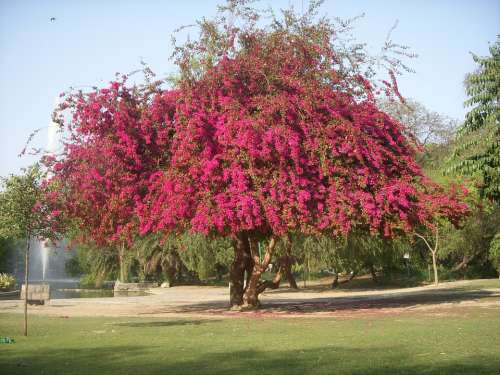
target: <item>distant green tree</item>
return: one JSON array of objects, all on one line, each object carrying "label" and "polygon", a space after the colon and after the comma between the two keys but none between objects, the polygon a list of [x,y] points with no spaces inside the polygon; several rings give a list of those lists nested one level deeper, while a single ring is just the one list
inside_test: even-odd
[{"label": "distant green tree", "polygon": [[233,253],[231,240],[225,237],[211,238],[199,233],[191,233],[187,232],[176,239],[180,257],[189,270],[195,272],[201,280],[206,280],[215,275],[219,280],[223,273],[227,272],[234,258]]},{"label": "distant green tree", "polygon": [[441,256],[444,262],[449,268],[453,272],[463,276],[490,276],[493,270],[495,257],[492,260],[491,251],[492,242],[500,227],[500,204],[485,200],[475,202],[471,211],[471,215],[466,219],[460,228],[455,228],[450,225],[444,227],[442,233],[442,239]]},{"label": "distant green tree", "polygon": [[497,232],[490,244],[489,254],[489,258],[499,275],[500,277],[500,231],[498,232]]},{"label": "distant green tree", "polygon": [[27,306],[29,267],[30,242],[33,238],[48,239],[55,239],[54,233],[51,229],[56,220],[55,213],[41,203],[41,200],[44,196],[44,189],[42,185],[43,173],[38,165],[35,165],[23,170],[23,174],[17,175],[12,175],[7,178],[2,178],[2,182],[3,188],[0,194],[0,237],[4,237],[25,240],[25,288],[24,313],[25,317],[24,322],[24,335],[27,336]]},{"label": "distant green tree", "polygon": [[472,108],[466,115],[465,121],[459,130],[457,139],[458,143],[454,153],[455,164],[449,170],[469,175],[478,175],[482,180],[480,184],[481,195],[498,202],[500,201],[500,108],[499,104],[500,92],[500,36],[495,43],[489,47],[490,56],[482,57],[473,54],[473,59],[479,66],[475,72],[468,75],[465,80],[465,87],[468,98],[464,105]]},{"label": "distant green tree", "polygon": [[74,246],[74,256],[66,261],[65,268],[67,274],[74,277],[81,277],[80,284],[87,285],[100,288],[105,280],[116,279],[119,274],[119,264],[118,255],[114,248],[98,246],[89,242],[84,244],[78,244]]}]

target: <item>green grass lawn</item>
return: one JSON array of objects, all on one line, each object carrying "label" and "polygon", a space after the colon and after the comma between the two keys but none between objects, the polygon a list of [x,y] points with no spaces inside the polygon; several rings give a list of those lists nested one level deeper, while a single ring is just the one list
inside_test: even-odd
[{"label": "green grass lawn", "polygon": [[0,314],[0,336],[13,336],[16,340],[16,344],[0,344],[0,374],[247,374],[478,374],[500,374],[500,314],[498,309],[476,309],[450,315],[436,315],[428,313],[405,314],[388,317],[346,319],[332,318],[285,319],[261,318],[240,318],[216,320],[186,320],[126,318],[64,318],[33,316],[30,320],[30,338],[21,337],[22,315]]}]

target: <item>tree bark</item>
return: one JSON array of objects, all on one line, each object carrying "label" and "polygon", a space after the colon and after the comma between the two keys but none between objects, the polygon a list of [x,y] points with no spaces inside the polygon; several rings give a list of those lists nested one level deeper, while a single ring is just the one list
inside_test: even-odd
[{"label": "tree bark", "polygon": [[29,274],[29,270],[30,248],[30,237],[31,237],[28,233],[27,239],[25,257],[25,282],[24,315],[24,336],[28,336],[28,307],[27,309],[28,301],[28,296]]},{"label": "tree bark", "polygon": [[230,282],[229,288],[230,296],[230,307],[232,308],[237,306],[241,306],[243,302],[245,271],[248,265],[246,253],[246,249],[248,246],[248,236],[242,232],[236,235],[233,241],[234,259],[229,272]]},{"label": "tree bark", "polygon": [[243,296],[243,308],[257,308],[261,305],[258,299],[258,295],[264,291],[269,284],[265,282],[261,284],[260,279],[262,274],[267,268],[271,260],[276,242],[276,238],[271,237],[269,244],[266,249],[266,251],[263,261],[260,260],[257,247],[259,242],[254,238],[250,237],[249,240],[250,251],[254,264],[253,268],[247,287]]},{"label": "tree bark", "polygon": [[281,266],[278,270],[278,271],[272,281],[264,281],[259,283],[257,289],[257,295],[261,293],[266,289],[278,289],[280,285],[280,283],[282,276],[282,270]]},{"label": "tree bark", "polygon": [[422,239],[430,251],[432,256],[433,267],[434,273],[434,284],[437,286],[439,283],[437,264],[437,255],[439,239],[439,228],[436,224],[435,236],[434,245],[434,249],[430,244],[425,238],[425,237],[417,233],[415,233],[415,235]]},{"label": "tree bark", "polygon": [[374,264],[370,264],[369,266],[371,277],[372,275],[372,279],[374,283],[378,283],[378,280],[375,269],[373,265]]},{"label": "tree bark", "polygon": [[122,241],[118,250],[118,251],[120,274],[119,273],[120,282],[124,283],[126,282],[125,267],[125,245]]},{"label": "tree bark", "polygon": [[434,274],[434,284],[437,286],[439,284],[438,271],[437,266],[437,262],[436,251],[431,251],[432,257],[433,266]]},{"label": "tree bark", "polygon": [[292,289],[299,289],[292,271],[292,265],[297,262],[296,261],[296,260],[291,253],[292,247],[291,237],[289,234],[287,238],[288,241],[286,249],[286,253],[283,258],[281,263],[282,263],[283,270],[285,274],[286,279],[288,280],[289,284]]},{"label": "tree bark", "polygon": [[335,274],[331,287],[333,289],[337,288],[339,284],[339,276],[338,272],[335,272]]},{"label": "tree bark", "polygon": [[294,289],[299,289],[292,271],[292,261],[288,258],[283,268],[284,268],[285,276],[289,283],[291,288]]},{"label": "tree bark", "polygon": [[462,261],[451,270],[454,272],[456,272],[461,270],[467,268],[469,263],[475,258],[477,254],[472,254],[471,256],[465,255],[463,257]]}]

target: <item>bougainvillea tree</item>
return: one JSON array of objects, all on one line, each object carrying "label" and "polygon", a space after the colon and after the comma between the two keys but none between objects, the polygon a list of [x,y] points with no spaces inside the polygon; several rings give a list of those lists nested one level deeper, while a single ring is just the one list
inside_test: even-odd
[{"label": "bougainvillea tree", "polygon": [[[332,41],[336,32],[324,23],[314,23],[307,17],[297,18],[285,13],[285,24],[276,23],[269,29],[250,28],[243,30],[227,27],[227,49],[209,51],[209,47],[225,45],[212,27],[207,27],[200,43],[182,51],[179,61],[189,74],[193,59],[209,64],[180,80],[174,118],[175,137],[172,142],[170,165],[151,177],[149,191],[139,210],[142,231],[173,231],[184,228],[212,235],[233,236],[235,243],[235,259],[231,273],[231,305],[258,306],[258,296],[269,284],[259,279],[271,261],[276,242],[280,236],[293,232],[308,234],[327,232],[333,235],[344,235],[359,227],[390,237],[399,233],[412,232],[416,226],[430,226],[435,212],[447,209],[450,218],[465,208],[425,177],[416,162],[414,141],[406,137],[403,125],[378,109],[374,99],[377,93],[370,76],[359,71],[345,69]],[[392,81],[383,83],[387,89],[397,93],[394,75]],[[267,240],[265,255],[259,258],[258,245]],[[243,276],[246,268],[250,275],[243,289]]]},{"label": "bougainvillea tree", "polygon": [[[426,178],[415,161],[415,141],[407,137],[403,125],[378,109],[375,98],[380,93],[400,97],[394,76],[401,64],[385,55],[376,61],[370,58],[358,44],[350,45],[338,35],[349,28],[349,23],[335,24],[316,16],[316,3],[301,17],[285,10],[282,21],[274,18],[269,27],[262,26],[255,11],[246,7],[245,1],[229,1],[219,19],[200,22],[201,37],[175,50],[176,61],[180,69],[175,81],[175,90],[137,90],[116,82],[104,90],[69,97],[65,104],[73,113],[66,151],[52,166],[54,183],[60,183],[64,213],[76,220],[96,242],[121,243],[133,234],[159,233],[166,237],[187,231],[232,238],[235,255],[230,274],[231,284],[230,305],[259,306],[258,296],[271,283],[261,281],[261,276],[271,262],[277,241],[290,233],[344,235],[359,228],[389,237],[414,231],[415,227],[432,226],[434,216],[438,211],[455,221],[465,208],[459,201]],[[388,80],[377,81],[373,64],[389,68]],[[263,257],[259,256],[261,243],[265,245]],[[386,50],[398,45],[387,43]],[[249,276],[244,287],[245,270]]]}]

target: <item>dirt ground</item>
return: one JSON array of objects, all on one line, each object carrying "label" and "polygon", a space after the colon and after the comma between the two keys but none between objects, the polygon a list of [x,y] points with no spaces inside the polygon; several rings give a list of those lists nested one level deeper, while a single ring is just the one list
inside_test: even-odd
[{"label": "dirt ground", "polygon": [[[150,290],[151,295],[138,297],[80,298],[68,299],[55,299],[42,306],[29,306],[30,314],[38,314],[65,317],[88,316],[170,317],[224,318],[237,317],[337,317],[341,318],[403,314],[420,311],[435,315],[464,313],[471,308],[500,309],[500,284],[496,282],[495,287],[484,287],[480,280],[443,283],[437,287],[431,286],[397,289],[350,291],[331,290],[325,285],[317,285],[297,290],[286,288],[264,292],[260,298],[263,307],[257,311],[237,312],[228,310],[228,287],[181,286],[170,288],[154,288]],[[23,305],[21,300],[2,300],[0,304],[0,313],[22,313]]]}]

